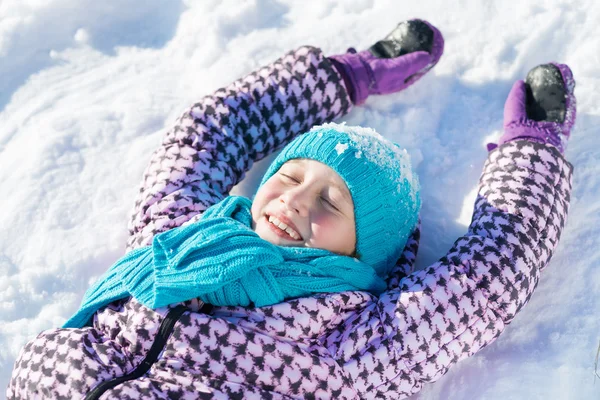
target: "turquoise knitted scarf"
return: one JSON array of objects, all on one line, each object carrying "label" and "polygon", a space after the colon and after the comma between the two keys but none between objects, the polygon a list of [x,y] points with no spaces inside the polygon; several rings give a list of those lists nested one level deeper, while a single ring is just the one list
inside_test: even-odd
[{"label": "turquoise knitted scarf", "polygon": [[224,306],[266,306],[282,302],[286,299],[309,296],[316,293],[362,290],[378,295],[386,288],[384,280],[377,275],[373,267],[354,258],[338,255],[323,249],[278,246],[260,238],[251,228],[251,200],[238,196],[230,196],[206,210],[198,222],[155,235],[152,245],[131,251],[115,263],[86,293],[78,311],[65,323],[64,327],[81,327],[87,324],[97,310],[116,300],[132,296],[147,307],[156,308],[196,298],[213,305]]}]

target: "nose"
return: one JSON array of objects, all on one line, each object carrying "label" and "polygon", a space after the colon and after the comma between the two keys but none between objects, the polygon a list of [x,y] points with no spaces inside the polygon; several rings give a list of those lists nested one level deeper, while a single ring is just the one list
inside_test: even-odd
[{"label": "nose", "polygon": [[311,195],[307,189],[301,185],[296,187],[291,188],[283,193],[280,197],[280,202],[286,205],[288,209],[292,210],[302,217],[307,216],[310,209],[312,200]]}]

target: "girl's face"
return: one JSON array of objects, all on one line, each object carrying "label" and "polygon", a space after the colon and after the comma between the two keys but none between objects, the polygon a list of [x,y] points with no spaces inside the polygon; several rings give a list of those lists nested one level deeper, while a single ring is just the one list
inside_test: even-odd
[{"label": "girl's face", "polygon": [[252,216],[252,228],[261,238],[279,246],[319,248],[329,250],[337,254],[350,255],[354,253],[356,242],[354,208],[350,193],[343,179],[331,168],[317,161],[308,159],[294,159],[286,162],[259,190],[254,198],[251,210]]}]

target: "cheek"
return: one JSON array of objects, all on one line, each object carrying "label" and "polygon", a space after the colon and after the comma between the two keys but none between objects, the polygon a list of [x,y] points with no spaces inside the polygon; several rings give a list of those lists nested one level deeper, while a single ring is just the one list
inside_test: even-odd
[{"label": "cheek", "polygon": [[258,216],[262,210],[268,203],[274,199],[278,198],[279,194],[277,190],[273,186],[270,182],[272,181],[267,181],[257,192],[253,200],[251,210],[253,217]]},{"label": "cheek", "polygon": [[[312,230],[313,236],[317,239],[327,239],[331,240],[339,235],[340,222],[334,217],[330,215],[324,213],[320,213],[311,217],[312,226]],[[338,233],[334,235],[337,231]]]},{"label": "cheek", "polygon": [[350,254],[354,251],[355,245],[355,239],[354,226],[348,222],[340,220],[334,217],[321,217],[312,219],[312,230],[311,247],[325,248],[334,252],[342,254]]}]

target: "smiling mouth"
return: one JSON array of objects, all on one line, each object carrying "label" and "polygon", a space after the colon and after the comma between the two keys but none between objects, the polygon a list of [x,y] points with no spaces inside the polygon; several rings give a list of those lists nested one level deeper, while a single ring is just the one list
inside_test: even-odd
[{"label": "smiling mouth", "polygon": [[272,231],[281,237],[290,240],[297,241],[301,241],[302,239],[301,235],[292,228],[288,226],[284,223],[275,217],[271,215],[267,215],[266,218],[268,224]]}]

